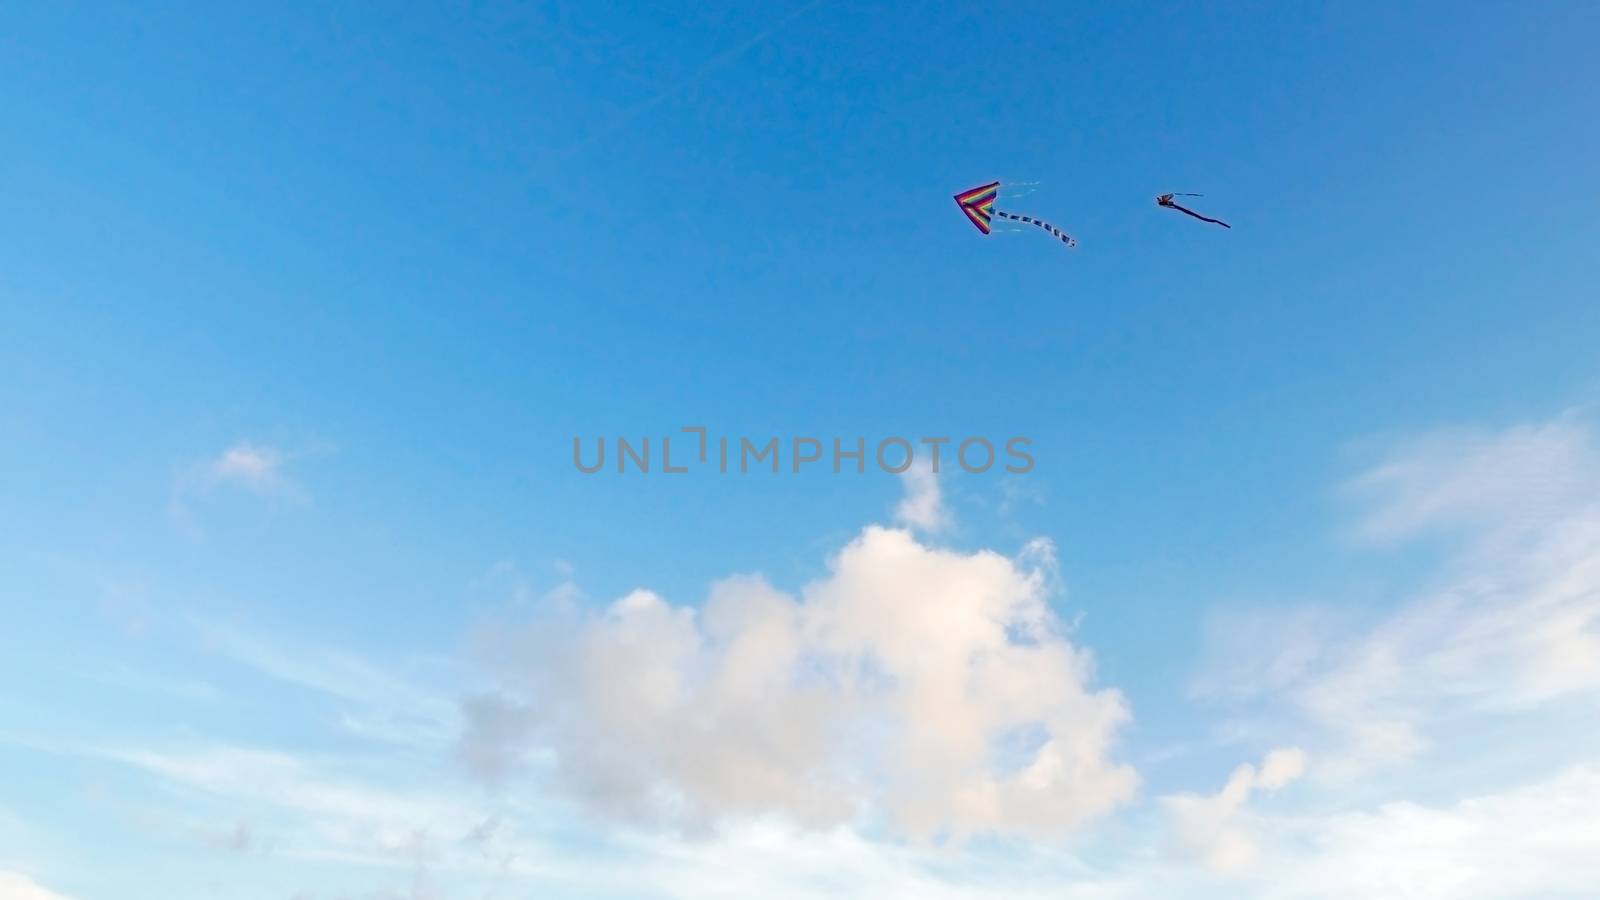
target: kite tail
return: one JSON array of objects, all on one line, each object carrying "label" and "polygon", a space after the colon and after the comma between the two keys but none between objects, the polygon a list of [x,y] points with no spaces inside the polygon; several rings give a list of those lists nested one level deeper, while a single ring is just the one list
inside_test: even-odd
[{"label": "kite tail", "polygon": [[1227,223],[1221,220],[1203,215],[1177,204],[1173,203],[1171,207],[1202,221],[1220,225],[1231,230],[1231,226]]},{"label": "kite tail", "polygon": [[993,209],[993,215],[1007,219],[1037,226],[1060,240],[1069,247],[1077,246],[1075,239],[1064,233],[1054,226],[1042,220],[1029,216],[1023,216],[1006,212],[998,209]]}]

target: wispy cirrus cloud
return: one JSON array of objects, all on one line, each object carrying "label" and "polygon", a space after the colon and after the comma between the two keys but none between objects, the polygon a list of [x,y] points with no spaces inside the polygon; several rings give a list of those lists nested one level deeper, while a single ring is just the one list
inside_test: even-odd
[{"label": "wispy cirrus cloud", "polygon": [[1498,431],[1479,429],[1443,429],[1401,442],[1379,463],[1344,486],[1348,495],[1367,504],[1367,510],[1357,523],[1356,533],[1367,540],[1394,543],[1437,532],[1456,532],[1479,538],[1503,538],[1543,531],[1579,516],[1591,514],[1600,498],[1600,447],[1593,427],[1576,416],[1563,416],[1551,422],[1520,425]]},{"label": "wispy cirrus cloud", "polygon": [[459,711],[450,694],[431,688],[352,653],[290,640],[277,642],[238,627],[202,622],[196,626],[208,649],[271,679],[321,695],[338,707],[337,727],[353,735],[392,744],[425,747],[446,745],[459,728]]},{"label": "wispy cirrus cloud", "polygon": [[1231,679],[1215,671],[1206,677],[1212,689],[1278,700],[1343,743],[1343,751],[1326,754],[1324,769],[1348,775],[1425,754],[1434,724],[1532,710],[1564,697],[1600,697],[1600,438],[1592,426],[1568,416],[1552,423],[1514,427],[1498,432],[1448,430],[1402,443],[1374,468],[1352,480],[1348,490],[1369,504],[1357,533],[1389,544],[1432,535],[1446,538],[1446,556],[1438,572],[1396,609],[1365,625],[1324,607],[1227,618],[1218,629],[1221,646],[1215,655],[1234,671]]}]

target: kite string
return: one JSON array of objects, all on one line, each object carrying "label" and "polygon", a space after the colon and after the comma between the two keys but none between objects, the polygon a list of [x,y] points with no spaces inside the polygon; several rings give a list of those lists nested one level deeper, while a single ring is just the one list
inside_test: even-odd
[{"label": "kite string", "polygon": [[992,209],[993,215],[1010,220],[1034,225],[1044,230],[1059,239],[1070,248],[1076,246],[1075,239],[1045,221],[1029,216],[1024,216],[1007,212],[997,209]]},{"label": "kite string", "polygon": [[1008,200],[1013,200],[1030,195],[1038,191],[1042,181],[1015,182],[1002,180],[999,196]]}]

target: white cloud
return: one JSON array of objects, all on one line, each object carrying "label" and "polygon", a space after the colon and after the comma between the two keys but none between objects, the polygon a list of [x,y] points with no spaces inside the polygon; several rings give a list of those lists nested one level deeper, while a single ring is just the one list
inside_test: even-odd
[{"label": "white cloud", "polygon": [[1531,784],[1435,807],[1405,802],[1386,803],[1373,810],[1304,817],[1277,817],[1268,824],[1276,846],[1271,867],[1262,872],[1256,889],[1243,895],[1282,900],[1336,896],[1390,900],[1488,900],[1511,897],[1590,897],[1600,883],[1600,770],[1583,765]]},{"label": "white cloud", "polygon": [[907,531],[871,527],[831,559],[828,574],[793,597],[752,576],[718,582],[702,609],[674,605],[647,591],[635,591],[595,616],[541,622],[519,646],[504,648],[506,688],[489,728],[480,714],[463,742],[468,757],[504,761],[509,740],[553,748],[564,783],[596,810],[631,821],[705,825],[775,814],[815,828],[882,817],[892,831],[922,839],[988,833],[1040,835],[1064,832],[1129,800],[1138,781],[1133,771],[1109,758],[1117,730],[1129,715],[1116,691],[1091,689],[1091,659],[1069,642],[1049,607],[1048,546],[1035,544],[1015,560],[990,552],[963,554],[923,546]]},{"label": "white cloud", "polygon": [[270,447],[259,447],[242,442],[227,450],[208,467],[213,478],[218,481],[234,480],[246,485],[261,487],[269,485],[280,477],[279,473],[282,463],[282,453]]},{"label": "white cloud", "polygon": [[19,872],[0,870],[0,900],[70,900],[65,896],[46,889]]},{"label": "white cloud", "polygon": [[929,464],[917,463],[908,468],[901,476],[906,493],[894,512],[896,521],[926,533],[936,533],[944,530],[952,524],[951,516],[943,501],[942,491],[938,476]]},{"label": "white cloud", "polygon": [[1288,748],[1272,751],[1266,756],[1254,777],[1254,788],[1271,791],[1281,789],[1299,778],[1306,771],[1306,754],[1297,748]]},{"label": "white cloud", "polygon": [[239,491],[276,504],[302,504],[310,502],[310,493],[287,473],[288,464],[295,457],[279,448],[242,441],[223,451],[220,455],[189,466],[176,479],[168,509],[181,526],[194,528],[194,506],[201,501],[215,498],[227,491]]},{"label": "white cloud", "polygon": [[[1051,611],[1055,563],[1048,542],[1035,542],[1014,555],[944,551],[901,529],[867,528],[829,561],[827,572],[794,593],[744,575],[716,583],[702,606],[679,605],[636,590],[595,613],[566,582],[541,602],[513,567],[496,567],[475,589],[519,593],[547,611],[523,632],[503,634],[492,650],[498,689],[460,708],[448,699],[466,679],[455,667],[429,668],[437,680],[396,675],[347,652],[272,645],[245,632],[202,628],[213,649],[320,702],[296,705],[314,718],[333,705],[346,736],[354,730],[385,742],[320,742],[349,756],[268,751],[204,742],[149,750],[148,742],[109,739],[79,753],[103,763],[108,758],[159,782],[161,803],[179,832],[236,853],[228,864],[357,872],[317,884],[317,897],[547,896],[838,898],[845,896],[1261,899],[1584,897],[1600,882],[1600,769],[1596,769],[1593,718],[1575,717],[1559,741],[1552,730],[1501,729],[1517,745],[1560,745],[1567,756],[1482,763],[1487,743],[1450,744],[1464,723],[1482,733],[1552,701],[1600,696],[1600,445],[1592,431],[1571,420],[1496,433],[1443,432],[1396,448],[1353,486],[1370,510],[1359,530],[1384,546],[1415,538],[1445,536],[1443,566],[1397,609],[1364,621],[1333,607],[1279,611],[1225,624],[1233,676],[1210,686],[1230,698],[1260,704],[1260,749],[1298,742],[1314,752],[1314,772],[1359,775],[1375,763],[1392,764],[1384,775],[1332,791],[1308,769],[1308,756],[1291,748],[1237,768],[1216,793],[1174,793],[1069,842],[1058,836],[1131,800],[1135,773],[1115,761],[1114,743],[1129,718],[1117,692],[1095,687],[1090,659]],[[438,769],[443,744],[466,723],[460,747],[473,772],[508,782],[509,792],[485,794]],[[585,825],[552,787],[613,818]],[[891,839],[1001,835],[955,848]],[[908,500],[943,511],[933,480],[933,501],[908,478]],[[9,894],[0,869],[0,900],[51,900],[57,895]],[[899,516],[925,534],[934,521],[920,512]],[[234,480],[259,477],[249,463],[228,463]],[[687,841],[661,824],[708,828]],[[1429,768],[1392,765],[1425,753]]]},{"label": "white cloud", "polygon": [[1371,508],[1358,530],[1362,536],[1375,541],[1395,541],[1436,530],[1473,529],[1485,535],[1502,536],[1548,527],[1594,506],[1600,486],[1600,452],[1593,429],[1571,417],[1549,423],[1513,427],[1499,432],[1461,429],[1443,430],[1403,443],[1383,462],[1350,483],[1350,494],[1371,501]]},{"label": "white cloud", "polygon": [[1255,865],[1261,854],[1247,807],[1253,793],[1276,791],[1299,778],[1305,771],[1306,755],[1296,747],[1270,752],[1258,768],[1247,763],[1234,771],[1221,791],[1214,795],[1179,794],[1163,798],[1170,825],[1172,842],[1181,856],[1197,861],[1216,872],[1229,873],[1243,871]]},{"label": "white cloud", "polygon": [[278,448],[241,441],[224,451],[221,455],[203,464],[198,471],[199,480],[207,487],[235,486],[263,496],[286,499],[305,499],[305,493],[300,486],[288,478],[285,469],[290,456]]},{"label": "white cloud", "polygon": [[1138,879],[1089,867],[1067,850],[1036,843],[1017,845],[1010,853],[973,853],[871,840],[849,827],[800,833],[769,822],[735,826],[707,841],[685,842],[658,837],[636,845],[638,863],[620,880],[589,896],[638,896],[730,900],[759,897],[775,900],[837,900],[841,898],[913,898],[928,900],[1147,900],[1152,879]]},{"label": "white cloud", "polygon": [[201,623],[198,627],[210,649],[273,679],[324,695],[340,705],[339,727],[368,739],[406,745],[425,746],[447,743],[459,728],[459,712],[447,695],[420,687],[417,680],[409,680],[346,652],[299,644],[279,645],[235,627]]},{"label": "white cloud", "polygon": [[[288,857],[339,860],[366,865],[405,866],[411,862],[417,835],[435,831],[454,836],[467,836],[483,817],[471,799],[439,786],[406,786],[387,766],[370,773],[362,761],[330,759],[230,745],[214,745],[165,750],[137,748],[93,751],[90,755],[119,762],[158,777],[174,786],[227,802],[236,813],[227,837],[234,838],[242,817],[276,822],[281,839],[278,850]],[[246,843],[253,844],[258,839],[253,826],[247,826]]]},{"label": "white cloud", "polygon": [[[1591,429],[1566,419],[1553,424],[1513,428],[1497,434],[1451,430],[1410,442],[1353,483],[1353,490],[1368,499],[1372,508],[1359,529],[1365,537],[1387,541],[1438,534],[1451,538],[1442,574],[1396,611],[1363,628],[1326,610],[1233,620],[1224,628],[1222,657],[1231,657],[1234,676],[1272,685],[1302,716],[1344,742],[1341,751],[1324,755],[1323,774],[1352,776],[1370,768],[1416,757],[1430,747],[1432,727],[1444,720],[1531,710],[1564,696],[1600,696],[1600,443]],[[1213,673],[1204,680],[1225,693],[1228,680]]]}]

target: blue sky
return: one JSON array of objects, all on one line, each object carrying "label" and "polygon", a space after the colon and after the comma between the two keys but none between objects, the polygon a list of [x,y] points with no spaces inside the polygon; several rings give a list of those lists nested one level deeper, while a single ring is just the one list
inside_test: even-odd
[{"label": "blue sky", "polygon": [[[1338,853],[1413,846],[1347,895],[1465,895],[1440,874],[1488,856],[1407,836],[1417,817],[1549,815],[1550,795],[1571,796],[1586,851],[1600,844],[1594,732],[1597,459],[1596,170],[1594,11],[1588,4],[1238,5],[1225,16],[1189,4],[856,6],[824,2],[663,7],[567,3],[419,8],[15,5],[0,14],[0,435],[0,878],[0,898],[739,896],[751,890],[974,896],[1072,884],[1092,896],[1188,896],[1201,878],[1225,895],[1296,896],[1292,872],[1350,871]],[[895,779],[851,751],[817,751],[853,774],[846,818],[805,821],[820,771],[748,736],[809,747],[802,712],[771,721],[691,688],[659,722],[583,674],[602,667],[625,686],[731,664],[702,605],[724,578],[756,572],[767,587],[725,586],[729,634],[750,636],[752,610],[794,609],[800,658],[893,657],[894,629],[849,650],[828,635],[892,597],[908,634],[938,600],[1010,629],[1044,616],[1065,669],[1023,653],[1044,684],[1009,725],[950,718],[996,746],[1041,728],[1103,778],[1060,785],[1059,802],[932,811],[939,851],[897,817]],[[573,436],[657,436],[699,423],[728,436],[1028,435],[1038,466],[1025,476],[946,474],[933,487],[881,474],[580,476],[569,462]],[[954,192],[995,178],[1039,184],[1008,206],[1053,221],[1081,241],[1072,252],[1033,232],[978,236],[950,203]],[[950,734],[919,730],[907,697],[852,687],[843,729],[902,731],[919,766]],[[627,783],[596,748],[634,746],[627,770],[699,812],[686,817],[607,806],[591,782]],[[1479,886],[1483,896],[1576,896],[1564,857],[1507,857],[1549,881]],[[631,633],[631,616],[701,647],[672,662],[601,650]],[[769,765],[807,790],[766,794],[682,765],[689,756],[720,772]],[[1153,196],[1176,189],[1235,226],[1226,232],[1156,208]],[[895,516],[904,491],[936,491],[944,528]],[[706,747],[654,753],[685,718],[712,723]],[[468,763],[488,746],[521,762],[491,785]],[[598,709],[610,702],[660,731],[615,731]],[[809,709],[793,683],[759,708]],[[861,881],[825,883],[838,858],[853,859]]]}]

